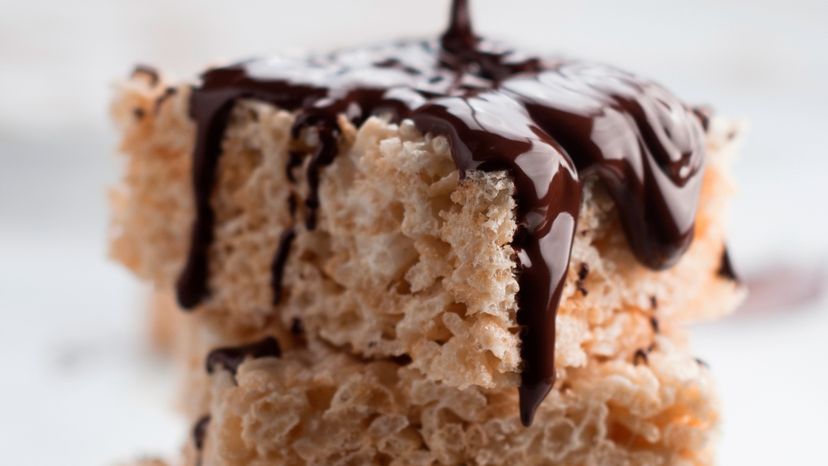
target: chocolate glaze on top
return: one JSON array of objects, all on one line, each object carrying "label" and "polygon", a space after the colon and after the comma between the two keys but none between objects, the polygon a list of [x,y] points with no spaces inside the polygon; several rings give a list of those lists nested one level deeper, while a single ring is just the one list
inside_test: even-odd
[{"label": "chocolate glaze on top", "polygon": [[[319,142],[308,156],[305,177],[310,193],[304,201],[305,229],[316,228],[320,173],[337,156],[340,114],[358,125],[374,114],[395,122],[410,118],[422,132],[446,137],[462,180],[470,170],[507,171],[514,180],[518,227],[512,243],[516,255],[519,286],[517,319],[521,327],[523,370],[520,390],[521,420],[527,426],[554,382],[555,315],[568,265],[580,205],[583,179],[594,177],[601,181],[615,202],[630,246],[642,264],[660,270],[675,263],[691,242],[704,158],[702,122],[692,110],[659,85],[610,66],[575,60],[531,56],[474,35],[466,0],[454,0],[449,30],[437,41],[403,41],[297,59],[260,59],[208,70],[191,94],[190,113],[197,127],[193,175],[196,212],[190,252],[177,285],[179,304],[191,309],[208,295],[208,250],[213,237],[214,214],[210,203],[222,141],[234,104],[241,99],[259,100],[296,113],[293,136],[298,138],[306,131],[315,131]],[[274,275],[280,275],[291,242],[283,237],[274,262]],[[287,171],[301,165],[295,154],[289,158]],[[274,295],[281,296],[280,279],[274,280]]]}]

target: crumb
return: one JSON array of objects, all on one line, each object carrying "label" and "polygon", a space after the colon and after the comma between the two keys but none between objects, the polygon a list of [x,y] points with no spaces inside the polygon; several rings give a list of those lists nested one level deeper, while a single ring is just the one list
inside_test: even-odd
[{"label": "crumb", "polygon": [[160,80],[160,76],[158,70],[154,67],[142,64],[137,64],[133,69],[130,76],[133,78],[143,77],[147,80],[148,84],[152,87],[156,86]]}]

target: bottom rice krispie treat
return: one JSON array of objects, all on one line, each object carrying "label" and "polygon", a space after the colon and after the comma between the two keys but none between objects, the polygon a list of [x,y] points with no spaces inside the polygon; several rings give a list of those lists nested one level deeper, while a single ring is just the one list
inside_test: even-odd
[{"label": "bottom rice krispie treat", "polygon": [[555,464],[578,465],[641,465],[708,464],[719,414],[707,366],[686,353],[676,339],[658,336],[651,351],[628,360],[592,361],[581,369],[569,372],[539,409],[532,427],[522,427],[518,414],[516,390],[487,391],[479,388],[458,389],[427,380],[405,360],[360,360],[322,346],[280,353],[276,339],[268,338],[241,347],[213,350],[200,369],[208,373],[209,407],[194,420],[193,435],[185,449],[185,465],[456,465]]},{"label": "bottom rice krispie treat", "polygon": [[305,342],[301,327],[277,338],[260,334],[243,341],[229,342],[194,315],[180,319],[181,314],[168,294],[155,297],[155,313],[178,322],[169,338],[183,377],[181,407],[193,426],[180,464],[184,466],[235,465],[456,465],[710,465],[720,417],[708,365],[689,354],[683,332],[667,322],[633,339],[647,344],[612,357],[591,356],[579,367],[566,370],[538,411],[531,427],[520,424],[516,387],[508,386],[493,390],[476,387],[461,389],[430,380],[405,357],[373,360],[357,358],[321,342]]}]

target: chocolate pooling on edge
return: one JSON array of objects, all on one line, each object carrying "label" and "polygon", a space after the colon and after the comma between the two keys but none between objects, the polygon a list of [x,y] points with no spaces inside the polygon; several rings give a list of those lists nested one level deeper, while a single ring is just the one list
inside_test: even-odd
[{"label": "chocolate pooling on edge", "polygon": [[259,341],[246,345],[234,347],[227,347],[215,349],[209,352],[205,364],[207,372],[211,374],[219,367],[229,371],[235,376],[240,365],[248,358],[277,357],[281,356],[281,350],[277,340],[272,337],[267,337]]},{"label": "chocolate pooling on edge", "polygon": [[[661,270],[675,263],[691,242],[704,158],[703,129],[698,115],[661,86],[610,66],[581,61],[530,56],[474,35],[465,0],[454,0],[450,26],[440,41],[405,41],[296,59],[268,59],[247,61],[206,71],[190,96],[190,114],[197,126],[192,172],[196,212],[189,254],[177,284],[178,300],[183,308],[195,308],[208,294],[208,251],[213,238],[214,214],[210,202],[222,140],[236,102],[245,98],[268,103],[297,114],[291,135],[299,139],[308,131],[316,132],[319,143],[310,151],[305,176],[310,191],[304,202],[305,230],[316,228],[320,173],[337,156],[340,129],[336,119],[342,114],[357,126],[374,114],[398,122],[410,118],[421,132],[446,137],[462,180],[472,171],[508,171],[514,181],[518,228],[513,238],[519,286],[517,320],[521,327],[522,379],[520,389],[520,416],[526,426],[554,383],[555,316],[568,266],[580,205],[583,180],[595,176],[614,200],[631,250],[645,266]],[[292,241],[283,236],[274,260],[274,274],[281,274]],[[300,166],[301,155],[293,154],[284,170]],[[273,279],[275,298],[281,296],[281,279]]]}]

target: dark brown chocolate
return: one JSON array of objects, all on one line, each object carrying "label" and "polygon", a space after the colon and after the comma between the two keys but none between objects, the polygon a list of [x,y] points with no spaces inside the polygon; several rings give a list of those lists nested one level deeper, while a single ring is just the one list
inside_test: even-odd
[{"label": "dark brown chocolate", "polygon": [[206,436],[207,430],[211,417],[208,415],[204,415],[195,423],[192,432],[193,442],[196,450],[200,451],[203,449]]},{"label": "dark brown chocolate", "polygon": [[728,248],[725,246],[723,249],[720,261],[720,265],[717,272],[718,276],[737,283],[741,283],[741,279],[736,271],[730,256]]},{"label": "dark brown chocolate", "polygon": [[298,318],[293,318],[291,322],[290,331],[291,334],[296,337],[303,337],[305,333],[303,321]]},{"label": "dark brown chocolate", "polygon": [[638,365],[642,363],[648,363],[648,351],[644,349],[638,349],[634,352],[633,359],[633,364]]},{"label": "dark brown chocolate", "polygon": [[[298,139],[305,131],[316,131],[319,142],[309,155],[305,178],[310,192],[304,201],[305,229],[314,230],[318,220],[320,174],[338,155],[340,114],[358,125],[374,114],[397,122],[410,118],[422,132],[446,137],[462,180],[471,170],[507,171],[514,181],[518,228],[512,243],[516,255],[519,286],[517,319],[521,327],[523,367],[520,397],[522,423],[529,425],[536,409],[554,384],[555,314],[567,272],[584,179],[594,177],[601,181],[615,202],[631,249],[642,263],[654,269],[664,269],[675,263],[691,242],[704,158],[702,116],[657,84],[609,66],[570,59],[534,57],[474,35],[466,0],[454,1],[450,26],[440,41],[405,41],[296,59],[253,60],[207,71],[191,94],[190,113],[197,126],[193,171],[196,213],[189,254],[177,285],[179,303],[185,308],[195,308],[208,294],[208,250],[213,238],[214,214],[210,203],[222,141],[234,104],[242,98],[262,101],[296,113],[292,135]],[[293,233],[281,239],[273,267],[274,302],[281,296],[281,273]],[[303,158],[292,154],[285,169],[291,173]]]},{"label": "dark brown chocolate", "polygon": [[295,239],[296,233],[294,228],[289,228],[282,232],[272,264],[271,270],[271,286],[273,290],[273,304],[276,305],[281,301],[283,289],[282,285],[283,279],[284,269],[286,265],[292,243]]},{"label": "dark brown chocolate", "polygon": [[234,347],[227,347],[215,349],[210,351],[206,359],[206,371],[211,374],[218,368],[222,368],[229,371],[235,376],[240,365],[248,358],[277,357],[281,356],[281,349],[276,339],[272,337],[267,337],[259,341],[246,345]]}]

